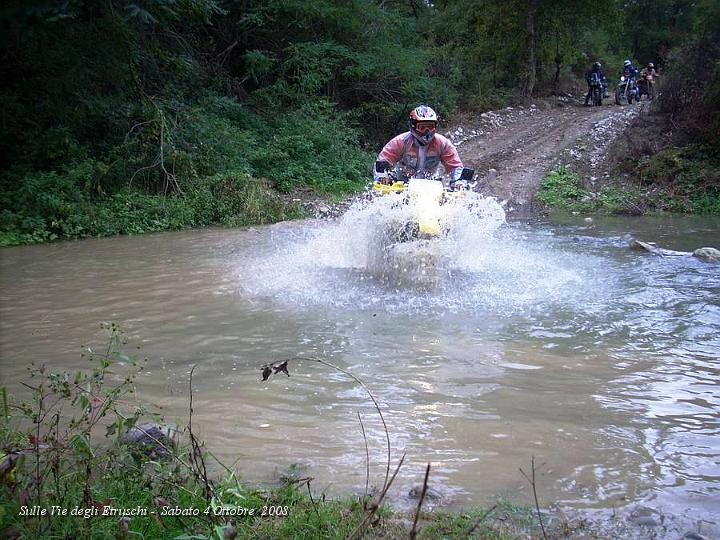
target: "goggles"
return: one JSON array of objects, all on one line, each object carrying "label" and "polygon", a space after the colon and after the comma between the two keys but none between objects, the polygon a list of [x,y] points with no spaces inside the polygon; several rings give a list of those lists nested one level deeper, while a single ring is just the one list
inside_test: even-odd
[{"label": "goggles", "polygon": [[437,123],[433,121],[416,121],[414,127],[415,130],[421,133],[426,133],[435,130],[437,126]]}]

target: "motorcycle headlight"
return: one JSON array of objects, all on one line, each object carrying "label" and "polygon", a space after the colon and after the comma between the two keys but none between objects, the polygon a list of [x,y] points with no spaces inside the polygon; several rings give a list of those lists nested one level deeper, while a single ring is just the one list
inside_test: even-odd
[{"label": "motorcycle headlight", "polygon": [[621,76],[621,82],[624,82],[625,81],[625,77],[623,76]]}]

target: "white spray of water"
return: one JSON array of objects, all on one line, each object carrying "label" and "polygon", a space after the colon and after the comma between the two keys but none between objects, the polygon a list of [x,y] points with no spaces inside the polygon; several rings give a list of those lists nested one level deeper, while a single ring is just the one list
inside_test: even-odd
[{"label": "white spray of water", "polygon": [[439,238],[396,242],[396,232],[413,216],[412,204],[398,204],[399,198],[392,196],[356,201],[339,220],[303,222],[300,228],[275,235],[270,255],[247,260],[241,265],[243,288],[251,297],[264,297],[302,306],[310,305],[380,309],[392,311],[489,311],[507,313],[587,298],[592,290],[597,262],[592,256],[580,258],[553,246],[553,236],[538,234],[528,239],[506,224],[503,208],[493,199],[469,192],[466,197],[445,205],[440,220],[443,233]]}]

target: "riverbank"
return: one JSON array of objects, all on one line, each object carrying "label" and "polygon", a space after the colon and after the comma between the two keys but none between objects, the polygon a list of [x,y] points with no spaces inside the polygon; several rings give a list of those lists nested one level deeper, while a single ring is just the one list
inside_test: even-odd
[{"label": "riverbank", "polygon": [[280,475],[274,487],[253,487],[241,482],[235,471],[218,460],[193,432],[192,370],[190,376],[189,422],[181,429],[165,429],[159,424],[140,423],[149,413],[144,404],[129,406],[135,380],[144,371],[144,362],[137,362],[122,352],[123,338],[115,325],[110,325],[110,342],[105,352],[90,352],[91,368],[73,373],[50,371],[45,365],[29,367],[28,400],[19,402],[9,397],[7,388],[1,389],[0,432],[0,536],[7,539],[86,538],[173,538],[180,539],[289,538],[490,538],[505,539],[524,538],[544,530],[540,511],[500,501],[493,506],[453,512],[437,509],[437,495],[427,481],[413,493],[418,508],[412,513],[395,512],[383,503],[403,460],[393,465],[394,474],[386,477],[382,487],[370,489],[369,470],[365,494],[336,500],[317,490],[312,478],[293,469]]}]

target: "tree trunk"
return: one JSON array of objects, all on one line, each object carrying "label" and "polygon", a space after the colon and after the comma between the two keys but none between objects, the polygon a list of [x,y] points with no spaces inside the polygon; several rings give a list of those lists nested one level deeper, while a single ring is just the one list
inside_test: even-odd
[{"label": "tree trunk", "polygon": [[531,97],[533,93],[536,81],[537,49],[537,43],[535,29],[535,13],[536,15],[539,0],[529,0],[526,19],[527,45],[528,56],[526,77],[523,88],[523,95],[527,97]]},{"label": "tree trunk", "polygon": [[560,48],[559,44],[560,38],[560,32],[556,28],[556,54],[554,59],[555,65],[555,72],[553,84],[554,88],[556,92],[558,91],[561,68],[563,59],[560,53]]}]

